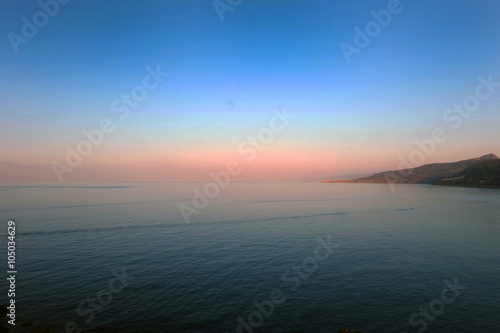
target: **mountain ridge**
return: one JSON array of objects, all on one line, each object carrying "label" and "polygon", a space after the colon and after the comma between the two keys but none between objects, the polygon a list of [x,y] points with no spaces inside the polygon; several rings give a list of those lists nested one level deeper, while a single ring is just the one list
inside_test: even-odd
[{"label": "mountain ridge", "polygon": [[445,178],[437,182],[435,185],[453,186],[481,187],[496,188],[500,188],[500,159],[493,159],[495,160],[482,161],[472,166],[465,169],[452,177]]},{"label": "mountain ridge", "polygon": [[[497,155],[491,153],[477,158],[446,163],[437,163],[427,164],[410,169],[391,170],[383,172],[376,173],[370,176],[347,180],[326,180],[322,183],[385,183],[408,184],[436,184],[447,178],[451,178],[463,171],[481,162],[486,162],[494,160],[500,160]],[[478,170],[473,170],[475,182],[479,176]],[[494,168],[483,168],[483,173],[487,170],[494,170]]]}]

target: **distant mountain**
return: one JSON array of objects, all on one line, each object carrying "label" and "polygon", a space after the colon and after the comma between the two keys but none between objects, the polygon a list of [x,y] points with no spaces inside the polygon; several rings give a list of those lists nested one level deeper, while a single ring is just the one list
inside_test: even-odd
[{"label": "distant mountain", "polygon": [[6,161],[0,161],[0,183],[14,182],[33,181],[44,181],[53,180],[55,177],[52,171],[49,167],[36,167],[23,165]]},{"label": "distant mountain", "polygon": [[483,161],[465,169],[451,177],[449,177],[437,182],[436,185],[457,186],[480,187],[496,187],[500,188],[500,159],[494,159],[496,160]]},{"label": "distant mountain", "polygon": [[405,169],[393,171],[388,171],[375,174],[371,176],[348,180],[334,180],[322,181],[326,183],[394,183],[417,184],[434,184],[446,178],[451,177],[468,168],[480,162],[487,161],[496,160],[500,159],[494,154],[489,154],[477,158],[450,163],[437,163],[425,165],[411,169]]}]

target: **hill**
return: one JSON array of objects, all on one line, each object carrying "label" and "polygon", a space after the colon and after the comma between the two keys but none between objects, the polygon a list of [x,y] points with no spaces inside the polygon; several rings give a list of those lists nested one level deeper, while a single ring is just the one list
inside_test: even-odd
[{"label": "hill", "polygon": [[453,176],[449,177],[437,182],[436,185],[457,186],[480,187],[495,187],[500,188],[500,158],[495,160],[483,161],[465,169]]},{"label": "hill", "polygon": [[333,180],[323,181],[326,183],[394,183],[417,184],[434,184],[442,180],[453,176],[470,167],[482,162],[500,159],[494,154],[489,154],[477,158],[448,163],[437,163],[425,165],[411,169],[407,169],[388,171],[377,173],[371,176],[348,180]]}]

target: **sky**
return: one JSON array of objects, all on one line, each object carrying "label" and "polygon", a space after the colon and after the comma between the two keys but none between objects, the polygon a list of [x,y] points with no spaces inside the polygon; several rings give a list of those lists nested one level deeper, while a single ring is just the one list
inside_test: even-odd
[{"label": "sky", "polygon": [[224,171],[231,160],[240,165],[234,181],[316,181],[365,175],[385,170],[395,170],[405,161],[413,166],[430,163],[455,161],[493,153],[499,155],[500,87],[500,2],[493,0],[408,0],[374,1],[256,0],[80,1],[54,0],[28,1],[3,0],[0,5],[0,182],[202,182],[210,180],[210,173]]}]

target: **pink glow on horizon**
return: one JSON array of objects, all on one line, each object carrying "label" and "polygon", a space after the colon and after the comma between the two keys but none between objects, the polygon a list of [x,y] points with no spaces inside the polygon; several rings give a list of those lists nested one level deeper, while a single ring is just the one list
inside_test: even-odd
[{"label": "pink glow on horizon", "polygon": [[[128,149],[97,149],[90,155],[83,158],[83,162],[70,173],[64,174],[64,181],[105,182],[202,182],[211,181],[209,173],[225,170],[228,161],[237,160],[242,170],[239,175],[232,177],[232,181],[249,182],[320,181],[326,179],[343,179],[352,175],[366,175],[387,170],[396,170],[400,164],[399,156],[407,157],[411,151],[405,152],[386,150],[345,150],[305,147],[301,149],[288,148],[282,144],[278,147],[268,147],[262,151],[257,151],[254,159],[248,160],[250,154],[240,154],[235,148],[191,148],[176,147],[172,149],[159,149],[159,145],[145,149],[139,146]],[[2,172],[0,176],[0,182],[37,181],[59,182],[50,166],[38,160],[31,164],[19,165],[12,163],[2,163]],[[448,162],[477,157],[491,151],[473,152],[456,151],[443,154],[435,154],[426,158],[425,163]],[[64,158],[57,159],[64,164]]]}]

